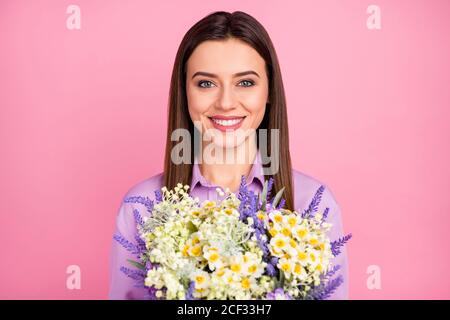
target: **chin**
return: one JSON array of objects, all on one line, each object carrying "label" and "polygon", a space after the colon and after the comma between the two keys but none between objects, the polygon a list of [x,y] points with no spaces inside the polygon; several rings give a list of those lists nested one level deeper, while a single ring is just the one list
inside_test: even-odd
[{"label": "chin", "polygon": [[212,142],[216,147],[221,148],[236,148],[242,145],[248,137],[246,136],[244,132],[232,133],[220,133],[214,132],[216,133],[212,135]]}]

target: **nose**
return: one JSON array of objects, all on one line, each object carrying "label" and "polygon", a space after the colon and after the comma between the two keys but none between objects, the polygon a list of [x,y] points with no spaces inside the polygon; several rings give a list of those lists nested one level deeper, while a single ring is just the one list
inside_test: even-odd
[{"label": "nose", "polygon": [[219,99],[218,100],[218,107],[222,109],[227,110],[235,108],[236,104],[236,98],[232,88],[231,88],[227,86],[223,86],[221,90]]}]

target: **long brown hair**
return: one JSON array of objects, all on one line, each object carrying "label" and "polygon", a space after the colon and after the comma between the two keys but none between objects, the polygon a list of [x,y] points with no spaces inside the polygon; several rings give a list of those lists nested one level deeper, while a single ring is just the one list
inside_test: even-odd
[{"label": "long brown hair", "polygon": [[[241,11],[236,11],[232,13],[221,11],[217,11],[205,17],[191,27],[182,40],[177,52],[172,73],[169,100],[166,148],[165,152],[164,179],[165,186],[170,189],[174,188],[177,183],[190,184],[192,177],[192,170],[195,154],[192,150],[194,149],[194,125],[189,116],[186,93],[186,63],[195,48],[205,40],[225,40],[229,38],[236,38],[245,42],[255,49],[265,61],[269,82],[269,100],[264,117],[258,129],[267,129],[267,152],[271,157],[271,129],[278,129],[280,141],[279,152],[279,171],[272,176],[274,180],[272,195],[276,194],[281,188],[285,187],[283,194],[285,201],[285,208],[294,210],[291,160],[289,149],[288,124],[285,96],[280,67],[274,47],[268,34],[264,28],[255,18]],[[191,138],[191,161],[187,163],[175,164],[171,161],[171,152],[177,143],[171,139],[172,131],[180,128],[189,130]],[[266,180],[271,176],[265,176]]]}]

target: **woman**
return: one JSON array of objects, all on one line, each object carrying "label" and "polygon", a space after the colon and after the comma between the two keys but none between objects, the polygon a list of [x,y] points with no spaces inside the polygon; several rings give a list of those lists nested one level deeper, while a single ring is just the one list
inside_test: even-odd
[{"label": "woman", "polygon": [[[202,200],[217,200],[216,188],[228,188],[233,192],[237,191],[243,175],[249,189],[260,193],[265,179],[274,178],[274,194],[284,186],[285,208],[302,212],[307,206],[322,183],[311,177],[291,168],[286,104],[280,68],[273,45],[263,26],[251,16],[242,12],[215,12],[202,19],[190,29],[184,37],[177,52],[171,81],[168,125],[164,171],[132,187],[125,196],[117,217],[116,232],[128,239],[134,239],[136,232],[133,210],[137,209],[145,215],[145,204],[136,197],[141,196],[154,198],[154,191],[164,186],[172,188],[178,183],[190,185],[190,194]],[[147,293],[144,288],[134,288],[134,281],[120,272],[120,266],[128,266],[127,259],[135,258],[117,243],[113,242],[111,257],[111,277],[109,298],[114,299],[143,299]],[[343,235],[340,210],[330,190],[325,187],[319,211],[329,208],[329,221],[334,225],[329,235],[332,241]],[[340,272],[344,277],[344,282],[334,294],[332,299],[346,299],[348,286],[346,249],[335,262],[342,266]]]}]

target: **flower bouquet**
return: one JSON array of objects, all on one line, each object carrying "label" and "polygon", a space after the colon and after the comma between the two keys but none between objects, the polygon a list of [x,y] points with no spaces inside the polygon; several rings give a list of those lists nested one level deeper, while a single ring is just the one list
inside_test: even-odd
[{"label": "flower bouquet", "polygon": [[220,201],[201,201],[188,195],[189,186],[178,185],[172,191],[165,188],[155,191],[155,202],[139,196],[124,201],[145,203],[149,216],[142,217],[138,210],[133,210],[137,226],[135,244],[117,234],[113,238],[136,256],[136,261],[128,260],[134,268],[122,266],[121,271],[127,276],[136,280],[136,286],[148,288],[148,298],[153,299],[327,299],[343,281],[342,277],[333,277],[341,266],[332,264],[333,258],[340,253],[340,248],[351,238],[351,234],[331,242],[326,233],[332,226],[327,222],[328,208],[322,213],[317,212],[324,186],[318,189],[308,208],[301,214],[284,208],[283,188],[274,197],[270,196],[273,183],[272,178],[265,182],[262,192],[258,195],[247,189],[243,176],[238,194],[217,188]]}]

